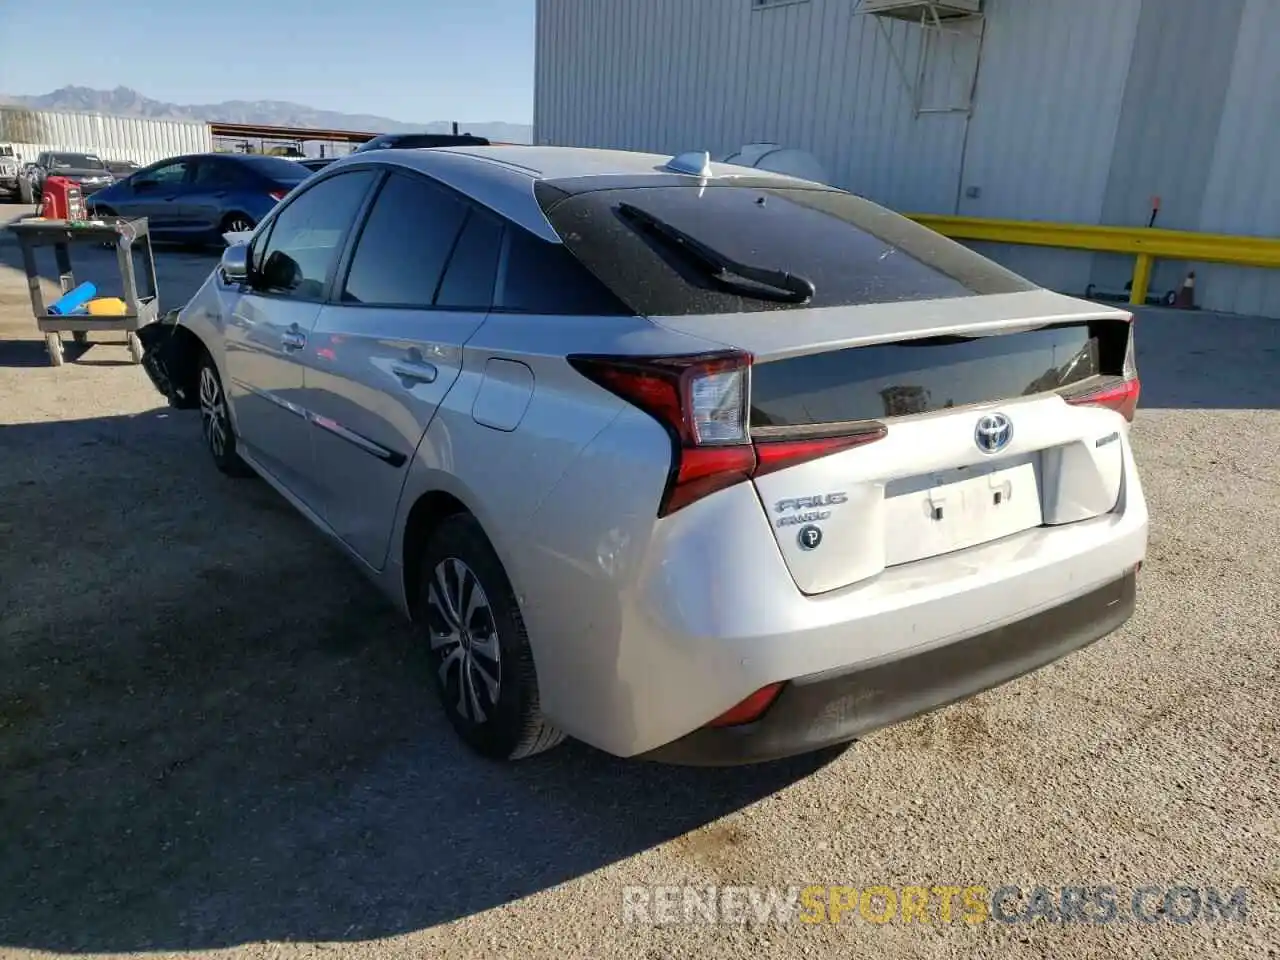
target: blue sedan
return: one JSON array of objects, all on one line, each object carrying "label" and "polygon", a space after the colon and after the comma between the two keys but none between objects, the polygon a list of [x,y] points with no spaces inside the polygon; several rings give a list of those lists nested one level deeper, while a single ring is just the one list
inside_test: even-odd
[{"label": "blue sedan", "polygon": [[200,243],[221,243],[223,233],[250,230],[296,185],[312,173],[295,162],[268,155],[201,154],[170,158],[144,168],[87,198],[85,207],[90,214],[148,218],[152,234],[158,239]]}]

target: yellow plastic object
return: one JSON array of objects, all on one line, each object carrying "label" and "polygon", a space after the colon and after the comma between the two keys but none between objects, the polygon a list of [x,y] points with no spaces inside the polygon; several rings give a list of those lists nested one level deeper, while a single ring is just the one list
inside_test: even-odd
[{"label": "yellow plastic object", "polygon": [[93,299],[87,303],[87,311],[89,315],[98,316],[124,316],[127,312],[127,306],[122,299],[111,297]]}]

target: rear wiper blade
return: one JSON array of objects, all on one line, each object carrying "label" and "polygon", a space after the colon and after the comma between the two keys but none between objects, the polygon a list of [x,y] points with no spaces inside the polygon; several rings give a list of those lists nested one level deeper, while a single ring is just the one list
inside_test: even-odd
[{"label": "rear wiper blade", "polygon": [[699,266],[709,277],[722,285],[754,298],[801,304],[809,302],[817,291],[814,283],[807,278],[784,271],[741,263],[695,239],[685,232],[650,213],[628,203],[621,203],[618,208],[620,215],[667,241],[669,245]]}]

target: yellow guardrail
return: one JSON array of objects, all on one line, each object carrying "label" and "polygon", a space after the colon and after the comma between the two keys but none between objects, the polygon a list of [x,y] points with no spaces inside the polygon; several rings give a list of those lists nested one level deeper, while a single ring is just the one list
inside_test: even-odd
[{"label": "yellow guardrail", "polygon": [[910,214],[911,219],[952,239],[982,241],[1132,255],[1136,257],[1129,302],[1139,305],[1146,304],[1154,260],[1164,259],[1280,269],[1280,238],[1225,235],[1140,227],[1096,226],[1047,222],[1005,220],[929,214]]}]

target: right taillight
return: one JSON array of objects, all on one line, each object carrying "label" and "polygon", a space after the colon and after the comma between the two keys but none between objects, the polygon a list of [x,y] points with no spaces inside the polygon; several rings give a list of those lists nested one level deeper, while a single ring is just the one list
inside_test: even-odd
[{"label": "right taillight", "polygon": [[1119,412],[1129,422],[1133,421],[1139,401],[1141,389],[1136,363],[1134,335],[1134,317],[1130,314],[1125,316],[1125,350],[1119,379],[1108,382],[1089,392],[1064,395],[1065,402],[1074,405],[1102,406]]},{"label": "right taillight", "polygon": [[1106,386],[1092,392],[1064,397],[1067,403],[1074,405],[1102,406],[1120,412],[1130,423],[1134,418],[1140,395],[1140,380],[1136,377]]},{"label": "right taillight", "polygon": [[654,417],[667,428],[673,442],[673,461],[668,481],[657,514],[664,517],[710,494],[758,476],[882,438],[888,430],[879,423],[860,425],[856,431],[824,436],[763,436],[752,439],[749,428],[749,373],[752,355],[737,350],[677,357],[570,356],[568,362],[589,379]]}]

